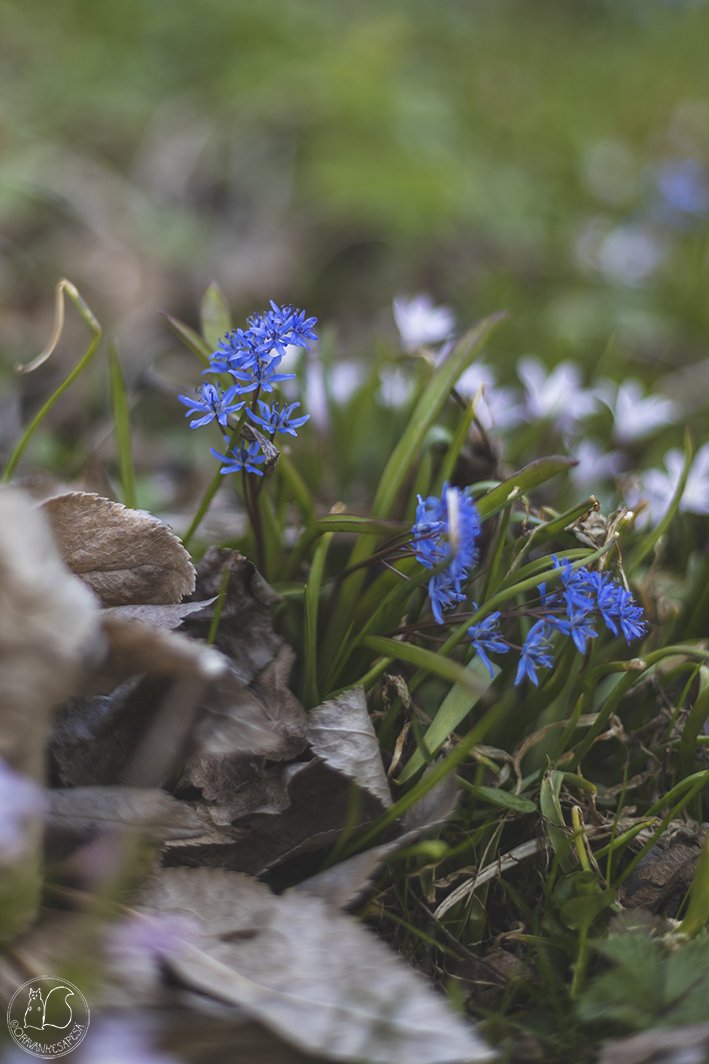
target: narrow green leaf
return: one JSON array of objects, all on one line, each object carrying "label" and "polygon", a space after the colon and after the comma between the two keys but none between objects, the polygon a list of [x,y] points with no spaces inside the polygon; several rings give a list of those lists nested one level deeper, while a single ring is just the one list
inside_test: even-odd
[{"label": "narrow green leaf", "polygon": [[[432,722],[423,737],[424,745],[431,755],[435,755],[444,741],[448,738],[477,702],[480,695],[471,691],[469,687],[457,682],[447,694],[441,704]],[[477,655],[470,661],[465,670],[479,687],[481,693],[489,688],[493,680]],[[424,760],[420,751],[416,749],[398,778],[399,783],[404,783],[424,766]],[[500,670],[494,666],[496,676]]]},{"label": "narrow green leaf", "polygon": [[472,398],[459,420],[453,437],[447,449],[440,467],[432,493],[439,497],[444,483],[450,480],[457,460],[466,441],[475,413],[479,397],[478,393]]},{"label": "narrow green leaf", "polygon": [[201,303],[200,316],[202,334],[212,353],[217,347],[219,340],[233,328],[231,314],[225,298],[217,282],[213,281],[206,289]]},{"label": "narrow green leaf", "polygon": [[709,833],[706,833],[691,888],[690,899],[687,914],[677,929],[679,934],[683,934],[690,938],[695,936],[706,927],[709,922]]},{"label": "narrow green leaf", "polygon": [[317,656],[318,604],[327,553],[333,533],[327,533],[322,537],[315,551],[305,591],[305,668],[303,701],[307,710],[319,704],[317,684]]},{"label": "narrow green leaf", "polygon": [[213,350],[203,338],[194,330],[178,319],[164,311],[159,312],[170,328],[199,359],[205,367],[209,367],[211,354]]},{"label": "narrow green leaf", "polygon": [[478,697],[487,689],[474,675],[461,665],[437,653],[396,640],[377,636],[365,636],[362,641],[363,645],[381,654],[396,659],[409,662],[432,672],[453,683],[459,683]]},{"label": "narrow green leaf", "polygon": [[695,772],[698,764],[697,738],[709,716],[709,667],[702,665],[699,670],[699,689],[696,700],[685,721],[680,739],[678,763],[680,777],[685,778]]},{"label": "narrow green leaf", "polygon": [[578,464],[575,459],[565,456],[550,456],[532,462],[477,500],[476,505],[482,519],[491,517],[509,502],[511,496],[517,497],[541,485],[559,473]]},{"label": "narrow green leaf", "polygon": [[36,431],[55,404],[89,364],[97,350],[102,336],[101,326],[73,284],[63,278],[56,287],[55,319],[52,337],[43,352],[29,364],[15,367],[18,373],[28,373],[37,369],[51,356],[62,333],[64,320],[64,297],[65,293],[74,304],[83,319],[94,333],[93,340],[82,358],[37,413],[13,450],[3,474],[2,482],[6,483],[10,480],[19,461]]},{"label": "narrow green leaf", "polygon": [[523,813],[537,813],[537,806],[530,800],[505,790],[487,786],[480,785],[469,788],[471,793],[485,801],[511,810]]},{"label": "narrow green leaf", "polygon": [[117,345],[115,341],[110,344],[108,353],[113,421],[122,491],[124,504],[134,510],[137,506],[137,501],[132,451],[129,403],[124,379],[117,351]]},{"label": "narrow green leaf", "polygon": [[299,509],[305,525],[310,527],[316,520],[314,503],[305,482],[285,449],[281,453],[277,469]]}]

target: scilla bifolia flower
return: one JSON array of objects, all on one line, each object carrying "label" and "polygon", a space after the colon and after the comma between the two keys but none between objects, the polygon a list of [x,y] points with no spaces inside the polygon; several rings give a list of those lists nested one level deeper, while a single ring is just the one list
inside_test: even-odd
[{"label": "scilla bifolia flower", "polygon": [[463,587],[478,559],[477,540],[480,534],[481,523],[475,504],[464,492],[445,483],[440,499],[433,496],[423,499],[418,495],[419,503],[412,532],[416,557],[426,568],[435,569],[448,558],[448,564],[443,570],[433,575],[429,581],[429,593],[433,614],[438,624],[444,623],[442,613],[465,599]]},{"label": "scilla bifolia flower", "polygon": [[[277,385],[294,378],[293,373],[278,373],[279,367],[289,345],[309,349],[309,343],[317,339],[314,330],[316,318],[306,318],[305,313],[290,306],[279,307],[272,300],[270,311],[249,317],[247,330],[234,329],[220,339],[205,373],[230,373],[235,383],[224,391],[219,384],[206,383],[197,389],[197,400],[181,395],[179,400],[189,408],[186,415],[193,418],[189,427],[198,428],[215,421],[226,431],[229,427],[228,418],[241,410],[248,402],[240,396],[249,396],[250,407],[246,412],[251,420],[272,437],[277,432],[297,436],[296,430],[308,420],[309,414],[293,418],[293,412],[300,404],[267,403],[258,398],[261,393],[272,393]],[[259,443],[241,438],[231,442],[225,455],[211,447],[211,453],[225,463],[219,471],[223,474],[242,471],[263,476],[263,470],[257,467],[265,462]]]}]

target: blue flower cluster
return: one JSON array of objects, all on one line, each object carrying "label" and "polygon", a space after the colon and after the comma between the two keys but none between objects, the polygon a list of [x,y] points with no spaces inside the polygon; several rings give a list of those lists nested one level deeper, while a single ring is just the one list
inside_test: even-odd
[{"label": "blue flower cluster", "polygon": [[[647,627],[643,619],[643,611],[628,591],[608,573],[592,571],[582,567],[574,569],[568,559],[560,560],[552,554],[556,568],[560,570],[561,586],[547,593],[545,584],[540,584],[541,609],[535,612],[542,614],[531,627],[521,651],[515,684],[520,684],[526,675],[534,685],[538,685],[537,668],[553,666],[553,646],[550,639],[554,631],[570,636],[580,653],[585,653],[588,640],[599,636],[593,625],[599,617],[615,636],[623,635],[628,643],[644,635]],[[493,669],[487,654],[491,652],[505,653],[511,648],[499,629],[500,612],[495,612],[468,629],[473,646],[492,677]]]},{"label": "blue flower cluster", "polygon": [[451,608],[465,599],[463,587],[478,559],[477,543],[481,527],[480,517],[473,501],[461,490],[445,483],[440,499],[433,496],[423,499],[419,494],[415,522],[412,532],[416,558],[427,568],[434,569],[449,559],[448,565],[430,578],[428,588],[433,613],[437,623],[443,624],[443,611]]},{"label": "blue flower cluster", "polygon": [[[301,404],[270,404],[258,398],[261,392],[272,393],[276,385],[294,378],[295,374],[278,373],[278,369],[289,345],[309,349],[309,343],[318,339],[313,330],[317,319],[305,317],[305,313],[290,306],[279,307],[271,300],[271,309],[265,313],[253,315],[247,319],[248,329],[234,329],[220,339],[206,373],[228,373],[235,379],[235,384],[224,390],[218,384],[206,383],[196,389],[197,400],[181,395],[179,400],[189,408],[185,416],[191,417],[190,428],[197,428],[216,420],[221,427],[227,428],[229,415],[239,412],[247,403],[240,396],[254,392],[252,407],[245,412],[253,422],[272,436],[277,432],[297,436],[296,430],[308,420],[309,414],[297,418],[292,414]],[[258,468],[265,460],[258,443],[240,440],[224,455],[212,448],[211,453],[225,463],[219,471],[224,474],[242,470],[262,476],[264,471]]]}]

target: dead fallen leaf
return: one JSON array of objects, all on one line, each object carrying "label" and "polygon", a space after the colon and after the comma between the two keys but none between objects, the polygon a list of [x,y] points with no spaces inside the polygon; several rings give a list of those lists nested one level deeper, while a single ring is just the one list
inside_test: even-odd
[{"label": "dead fallen leaf", "polygon": [[[74,691],[88,660],[102,650],[98,605],[92,594],[63,566],[46,519],[25,495],[14,488],[0,492],[0,758],[17,772],[43,784],[51,709]],[[0,858],[0,934],[10,934],[32,917],[38,900],[41,835],[40,793],[33,811],[21,816],[22,834],[16,845],[4,848]]]},{"label": "dead fallen leaf", "polygon": [[90,786],[49,791],[50,804],[47,826],[51,833],[75,838],[90,837],[101,832],[123,828],[134,828],[156,839],[192,837],[203,833],[203,824],[187,803],[179,801],[167,793],[157,788],[137,788],[121,786]]},{"label": "dead fallen leaf", "polygon": [[314,753],[330,766],[356,782],[359,786],[373,794],[386,809],[391,805],[392,800],[382,761],[378,742],[368,710],[363,688],[358,686],[312,709],[308,716],[307,737]]},{"label": "dead fallen leaf", "polygon": [[598,1064],[704,1064],[709,1058],[709,1023],[675,1028],[658,1028],[622,1039],[614,1039],[605,1043],[602,1049]]},{"label": "dead fallen leaf", "polygon": [[371,1064],[453,1064],[493,1060],[496,1056],[430,985],[361,925],[311,895],[292,893],[277,897],[255,880],[219,869],[161,869],[140,895],[141,910],[175,914],[198,922],[203,936],[200,948],[186,942],[182,950],[161,958],[180,982],[209,996],[241,1007],[299,1050],[342,1061],[367,1061]]},{"label": "dead fallen leaf", "polygon": [[[233,869],[253,875],[259,875],[286,860],[331,845],[339,836],[351,811],[352,785],[348,779],[316,759],[306,763],[294,763],[275,767],[267,776],[268,792],[264,787],[265,780],[259,780],[252,765],[244,764],[245,778],[240,792],[236,792],[233,803],[196,805],[211,819],[213,829],[200,839],[175,840],[167,843],[164,858],[166,864],[195,866],[204,865]],[[363,791],[355,826],[364,826],[382,812],[382,805],[372,794]],[[265,803],[254,812],[252,804]]]},{"label": "dead fallen leaf", "polygon": [[73,492],[45,500],[41,508],[49,519],[67,567],[95,592],[104,606],[114,607],[130,604],[175,604],[195,588],[195,573],[188,553],[166,524],[154,517],[92,493]]},{"label": "dead fallen leaf", "polygon": [[640,862],[621,887],[618,899],[626,909],[643,909],[653,913],[663,912],[671,916],[675,915],[692,882],[696,870],[703,839],[706,832],[699,828],[694,837],[677,837],[668,839],[665,847],[655,846]]},{"label": "dead fallen leaf", "polygon": [[127,620],[136,620],[157,628],[174,629],[179,627],[188,616],[212,604],[216,598],[212,598],[204,602],[187,602],[164,605],[129,605],[106,608],[104,616]]},{"label": "dead fallen leaf", "polygon": [[[259,574],[254,564],[237,552],[224,548],[210,547],[198,567],[196,590],[192,600],[198,598],[202,600],[218,595],[224,568],[229,567],[229,576],[223,601],[219,627],[214,645],[230,658],[237,673],[244,682],[249,683],[271,662],[284,641],[274,632],[269,609],[281,600]],[[187,618],[184,623],[185,632],[202,639],[207,639],[215,607],[209,606]]]}]

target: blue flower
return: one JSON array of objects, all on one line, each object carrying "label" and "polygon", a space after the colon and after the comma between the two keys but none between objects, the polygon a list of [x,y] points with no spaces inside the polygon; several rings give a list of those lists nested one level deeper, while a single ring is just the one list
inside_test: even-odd
[{"label": "blue flower", "polygon": [[246,412],[251,419],[272,434],[276,432],[287,433],[295,437],[297,436],[295,429],[306,423],[310,415],[295,418],[291,417],[293,410],[300,406],[299,401],[288,406],[284,403],[281,410],[277,402],[271,405],[259,399],[257,403],[260,412],[260,416],[256,414],[250,409]]},{"label": "blue flower", "polygon": [[619,613],[620,626],[628,645],[633,640],[641,637],[645,634],[647,627],[646,623],[642,620],[643,614],[643,608],[636,604],[631,593],[619,588],[621,595]]},{"label": "blue flower", "polygon": [[210,447],[211,454],[215,457],[222,460],[226,463],[220,470],[221,475],[243,470],[262,476],[264,472],[256,467],[265,461],[265,456],[259,453],[259,445],[257,441],[246,447],[238,443],[224,455]]},{"label": "blue flower", "polygon": [[440,499],[433,496],[423,499],[419,496],[415,522],[412,533],[416,557],[426,568],[435,568],[448,559],[449,563],[445,569],[430,578],[429,587],[432,609],[437,623],[443,624],[442,612],[466,598],[462,588],[478,558],[477,543],[482,526],[475,503],[462,491],[445,483]]},{"label": "blue flower", "polygon": [[316,323],[316,318],[306,319],[303,311],[294,309],[292,305],[279,307],[271,300],[271,310],[259,315],[254,315],[248,319],[251,334],[257,339],[261,357],[268,357],[274,350],[281,358],[289,345],[308,349],[309,342],[318,340],[313,328]]},{"label": "blue flower", "polygon": [[578,610],[569,615],[569,620],[550,616],[546,618],[549,625],[566,635],[570,634],[577,649],[583,654],[586,648],[586,642],[588,638],[596,638],[598,634],[592,626],[593,618],[588,611]]},{"label": "blue flower", "polygon": [[538,687],[538,681],[536,670],[538,666],[551,667],[553,663],[552,654],[553,649],[552,644],[547,641],[547,620],[541,619],[534,624],[530,630],[523,646],[514,685],[520,685],[526,674],[534,685]]},{"label": "blue flower", "polygon": [[[499,623],[500,611],[489,615],[481,621],[468,627],[468,633],[471,638],[472,644],[482,662],[489,671],[491,678],[495,676],[493,668],[486,652],[507,653],[511,647],[504,641],[499,629]],[[473,602],[473,608],[477,610],[477,605]]]},{"label": "blue flower", "polygon": [[593,608],[594,603],[591,595],[594,589],[593,583],[590,579],[591,573],[584,568],[573,569],[570,561],[566,558],[562,559],[560,563],[556,555],[551,555],[557,569],[561,567],[561,580],[562,586],[561,593],[565,602],[569,618],[577,610],[586,611]]},{"label": "blue flower", "polygon": [[245,382],[239,389],[242,393],[245,393],[260,389],[266,392],[273,392],[273,385],[295,378],[295,374],[280,374],[276,372],[282,357],[278,356],[269,363],[258,361],[250,370],[245,371],[232,368],[230,371],[237,380]]},{"label": "blue flower", "polygon": [[240,390],[236,385],[222,392],[217,386],[207,383],[196,389],[199,399],[195,400],[185,396],[178,396],[181,402],[191,408],[186,413],[185,417],[194,417],[195,414],[203,412],[205,415],[190,422],[190,428],[196,428],[208,424],[216,417],[221,426],[226,426],[228,415],[239,410],[244,406],[244,402],[235,403],[234,401]]}]

